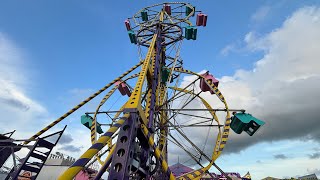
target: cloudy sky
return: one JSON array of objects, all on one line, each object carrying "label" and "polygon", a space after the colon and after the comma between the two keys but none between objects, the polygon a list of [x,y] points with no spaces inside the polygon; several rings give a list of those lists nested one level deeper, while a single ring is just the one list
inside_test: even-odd
[{"label": "cloudy sky", "polygon": [[[209,16],[207,27],[199,29],[197,41],[184,41],[181,54],[186,68],[196,72],[211,71],[220,81],[220,88],[231,108],[243,108],[266,123],[255,136],[251,137],[245,134],[238,135],[233,132],[224,152],[217,162],[226,172],[238,172],[243,175],[249,170],[255,180],[268,176],[285,177],[317,173],[320,177],[320,125],[317,114],[320,109],[320,45],[320,1],[283,1],[254,2],[244,1],[237,4],[233,2],[189,1]],[[135,4],[120,0],[115,3],[80,1],[59,2],[55,1],[37,1],[31,2],[5,1],[0,2],[0,115],[0,133],[16,129],[15,138],[27,138],[61,115],[83,99],[138,62],[137,48],[130,44],[122,21],[144,6],[156,3],[159,1],[141,1]],[[52,130],[60,129],[67,124],[68,128],[57,149],[68,154],[73,154],[75,158],[90,145],[89,131],[80,124],[79,119],[82,113],[93,110],[98,101],[93,101],[65,120]],[[203,93],[202,97],[207,98],[214,108],[219,106],[210,94]],[[206,134],[195,132],[199,144],[203,144]],[[195,78],[191,76],[184,76],[182,85]],[[173,159],[170,164],[177,162],[177,156],[172,154]],[[110,106],[118,100],[111,98]],[[213,142],[214,137],[209,136],[208,142]],[[178,149],[172,148],[173,152],[180,153]]]}]

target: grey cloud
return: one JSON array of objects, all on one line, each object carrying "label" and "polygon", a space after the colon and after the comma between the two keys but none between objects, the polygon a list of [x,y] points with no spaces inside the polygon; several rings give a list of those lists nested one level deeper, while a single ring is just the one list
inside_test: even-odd
[{"label": "grey cloud", "polygon": [[[231,134],[231,137],[225,149],[228,152],[239,152],[249,146],[261,142],[270,142],[280,140],[303,140],[307,138],[320,144],[320,123],[318,123],[319,116],[320,102],[316,99],[320,99],[319,90],[320,92],[320,64],[318,60],[320,57],[319,49],[310,47],[316,47],[315,37],[320,39],[320,34],[318,30],[320,27],[320,22],[319,18],[320,14],[320,9],[316,7],[307,7],[297,11],[284,23],[282,27],[262,38],[252,45],[257,49],[264,49],[266,53],[264,57],[256,63],[254,71],[238,71],[233,78],[228,77],[222,78],[221,87],[221,91],[225,95],[230,107],[239,108],[245,108],[250,113],[267,123],[253,136]],[[298,33],[300,38],[292,38],[293,36],[297,37]],[[318,19],[317,22],[311,19]]]},{"label": "grey cloud", "polygon": [[[270,142],[282,140],[303,140],[308,139],[320,144],[320,125],[319,121],[320,97],[320,52],[317,39],[320,39],[320,8],[314,7],[307,7],[299,10],[286,20],[281,27],[254,42],[248,46],[255,50],[262,50],[265,54],[261,60],[257,61],[253,70],[249,71],[240,70],[236,72],[234,76],[222,77],[220,80],[219,88],[225,97],[230,108],[243,108],[256,117],[267,123],[253,136],[248,136],[245,132],[239,135],[231,132],[229,140],[222,154],[237,153],[255,144],[263,142]],[[204,143],[206,135],[206,130],[186,129],[185,132],[200,148]],[[200,95],[208,100],[211,105],[215,108],[224,106],[216,102],[209,93],[204,93]],[[169,147],[169,150],[174,150],[173,161],[177,161],[177,155],[181,159],[183,150],[179,151]],[[208,141],[212,145],[215,141],[215,137],[210,136]],[[209,148],[205,150],[209,156],[212,152]],[[194,108],[199,108],[199,105],[193,104]],[[183,79],[191,81],[190,77]],[[182,86],[188,82],[182,82]]]},{"label": "grey cloud", "polygon": [[310,154],[309,157],[311,159],[319,159],[320,157],[320,152],[315,152],[317,153]]},{"label": "grey cloud", "polygon": [[[277,93],[278,98],[272,98],[273,94],[265,94],[264,97],[260,97],[265,107],[253,107],[252,109],[248,109],[248,112],[252,113],[257,117],[265,121],[266,123],[254,136],[250,137],[245,134],[245,136],[241,135],[236,135],[232,136],[225,151],[234,152],[238,152],[251,145],[261,142],[280,140],[301,139],[307,138],[320,143],[320,132],[319,134],[320,125],[318,122],[318,110],[320,106],[320,102],[314,100],[315,96],[317,96],[320,85],[316,85],[320,80],[320,78],[311,78],[309,79],[295,81],[295,83],[279,86],[273,90]],[[304,87],[301,95],[296,94],[298,86],[300,90]],[[309,88],[311,84],[314,88]]]},{"label": "grey cloud", "polygon": [[59,150],[63,150],[71,152],[80,152],[82,147],[78,147],[73,145],[64,145],[60,148],[59,149]]},{"label": "grey cloud", "polygon": [[[36,79],[32,76],[30,76],[30,71],[28,66],[29,62],[27,57],[24,56],[24,51],[17,46],[16,43],[12,42],[7,35],[0,32],[0,112],[1,116],[0,125],[1,127],[5,127],[5,131],[17,130],[23,136],[26,138],[29,138],[23,135],[31,136],[30,132],[35,132],[39,130],[37,127],[42,126],[45,121],[48,117],[48,114],[45,108],[34,99],[27,94],[37,93],[31,88],[35,83],[29,80],[31,79]],[[10,121],[12,123],[7,123]]]},{"label": "grey cloud", "polygon": [[273,158],[278,159],[283,159],[281,160],[285,159],[289,159],[288,158],[286,155],[282,154],[277,154],[273,156],[275,157]]},{"label": "grey cloud", "polygon": [[72,136],[70,135],[72,134],[68,134],[64,133],[61,137],[58,143],[60,146],[59,150],[62,150],[70,152],[80,152],[82,147],[82,146],[80,147],[72,144],[73,140]]},{"label": "grey cloud", "polygon": [[[72,136],[69,134],[64,133],[61,137],[58,142],[58,144],[64,146],[72,142],[73,140]],[[56,135],[49,137],[48,140],[53,143],[56,142],[57,138],[58,140],[59,135],[57,133]]]},{"label": "grey cloud", "polygon": [[63,134],[60,139],[59,142],[59,144],[67,144],[72,142],[73,140],[72,136],[69,134]]},{"label": "grey cloud", "polygon": [[0,102],[4,104],[5,106],[9,106],[20,109],[20,110],[27,111],[31,108],[26,104],[16,99],[10,98],[0,97]]},{"label": "grey cloud", "polygon": [[320,174],[320,169],[314,168],[316,169],[307,169],[307,172],[310,174],[314,174],[312,173],[317,174],[318,178]]}]

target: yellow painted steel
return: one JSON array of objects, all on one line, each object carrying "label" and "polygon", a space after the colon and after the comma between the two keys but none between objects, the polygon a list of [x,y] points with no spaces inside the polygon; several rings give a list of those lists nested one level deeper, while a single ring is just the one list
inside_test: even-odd
[{"label": "yellow painted steel", "polygon": [[111,86],[116,82],[127,75],[138,67],[142,64],[144,63],[144,61],[140,61],[140,62],[131,68],[120,76],[116,78],[111,82],[99,90],[83,101],[76,106],[60,117],[47,126],[23,143],[23,144],[27,144],[31,142],[30,141],[35,139],[54,126],[60,122],[74,112],[91,100],[107,89]]},{"label": "yellow painted steel", "polygon": [[104,135],[99,138],[94,145],[91,146],[88,150],[84,152],[78,160],[62,174],[58,177],[58,180],[71,180],[82,170],[85,165],[86,164],[84,164],[80,166],[74,166],[74,164],[81,163],[80,160],[83,159],[90,159],[99,152],[100,149],[92,148],[93,147],[97,144],[97,145],[102,144],[104,147],[111,138],[112,134],[114,134],[125,121],[129,118],[130,114],[129,113],[125,113],[122,118],[118,120],[116,124],[119,126],[113,126],[104,134],[110,133],[111,135],[106,136]]},{"label": "yellow painted steel", "polygon": [[[220,125],[219,121],[216,115],[215,111],[212,110],[212,108],[206,100],[200,96],[197,96],[202,102],[209,111],[209,113],[213,116],[214,120],[219,124],[217,125]],[[190,94],[197,95],[193,92],[185,89],[174,87],[169,87],[167,88],[173,89],[178,91],[183,92]]]},{"label": "yellow painted steel", "polygon": [[[192,26],[192,24],[189,20],[189,18],[195,14],[195,10],[193,6],[192,5],[188,3],[178,2],[168,2],[165,4],[182,4],[186,6],[187,6],[192,9],[191,13],[183,19],[178,19],[182,22],[183,22],[187,23],[190,26]],[[136,18],[137,17],[139,17],[140,13],[145,10],[151,8],[155,6],[161,5],[163,4],[154,4],[156,5],[149,6],[144,8],[140,10],[134,15],[132,19],[133,19],[136,24],[139,24],[140,28],[144,28],[143,23],[139,23]],[[160,15],[161,12],[167,13],[164,11],[162,11],[158,13],[157,12],[156,17]],[[151,23],[152,25],[153,23],[156,19],[155,17],[154,19]],[[166,16],[170,17],[169,15]],[[164,21],[164,18],[163,19]]]},{"label": "yellow painted steel", "polygon": [[[74,112],[88,102],[110,87],[116,82],[120,80],[142,64],[143,64],[141,71],[137,74],[131,76],[127,79],[138,77],[138,80],[128,101],[122,106],[121,111],[125,108],[128,109],[137,109],[142,120],[141,127],[143,134],[147,137],[149,145],[153,148],[156,158],[161,162],[161,166],[164,172],[168,174],[170,180],[174,180],[175,177],[170,170],[166,161],[164,148],[167,142],[165,137],[161,136],[159,146],[156,147],[153,136],[150,133],[146,125],[148,121],[149,115],[151,95],[151,88],[146,93],[146,107],[144,111],[141,105],[141,98],[143,94],[142,89],[146,78],[149,85],[151,84],[155,63],[155,46],[157,38],[157,34],[154,34],[146,57],[144,61],[141,61],[135,66],[123,74],[79,104],[65,114],[33,136],[23,144],[28,144],[32,140],[38,137],[52,127]],[[104,146],[108,144],[111,149],[104,163],[97,155],[98,161],[102,164],[106,163],[111,158],[116,146],[117,145],[112,145],[111,137],[121,126],[130,115],[129,113],[124,114],[122,119],[120,119],[102,136],[96,141],[96,126],[97,124],[96,119],[97,113],[101,107],[115,91],[118,86],[114,86],[103,98],[95,112],[91,129],[91,140],[93,145],[85,152],[82,155],[76,162],[77,163],[82,165],[73,165],[57,178],[60,180],[73,179],[84,166],[79,160],[84,160],[91,159],[100,152],[100,143]],[[218,158],[222,151],[228,138],[230,126],[230,116],[227,104],[223,96],[216,86],[208,81],[206,82],[224,104],[227,111],[227,115],[223,132],[219,131],[218,137],[216,141],[215,148],[210,163],[205,167],[179,177],[177,179],[199,179],[203,173],[210,169],[216,159]],[[159,83],[156,93],[156,105],[161,106],[166,97],[166,85]],[[160,125],[166,125],[168,117],[166,111],[160,111]],[[173,70],[180,72],[199,76],[199,77],[203,78],[202,76],[187,70],[180,68],[176,68]],[[169,16],[163,9],[159,14],[159,21],[162,22],[165,20],[165,15]],[[207,109],[213,110],[211,107],[202,97],[198,96]],[[209,111],[215,120],[219,126],[219,121],[214,111]],[[160,133],[167,136],[167,127],[160,130]],[[175,88],[175,90],[182,91],[186,93],[193,93],[190,91],[179,88]],[[117,118],[123,112],[119,112],[113,117]],[[187,19],[182,22],[192,25]],[[194,8],[188,17],[195,13]],[[191,5],[187,4],[185,5],[189,6]]]},{"label": "yellow painted steel", "polygon": [[149,119],[150,106],[151,102],[152,90],[151,88],[147,90],[146,100],[145,113],[146,117]]},{"label": "yellow painted steel", "polygon": [[141,128],[143,133],[148,140],[148,144],[149,142],[150,147],[154,149],[154,153],[157,159],[160,161],[162,168],[164,172],[164,173],[168,173],[169,178],[170,180],[174,180],[175,178],[175,177],[170,170],[170,172],[168,172],[169,168],[167,163],[166,160],[160,158],[161,154],[161,151],[155,146],[153,137],[151,135],[150,137],[148,136],[149,132],[146,126],[142,124],[141,123]]},{"label": "yellow painted steel", "polygon": [[145,80],[147,72],[147,68],[148,70],[150,63],[151,65],[151,59],[154,49],[157,37],[157,34],[154,34],[153,37],[152,42],[148,50],[148,52],[143,64],[142,69],[139,74],[138,81],[135,86],[134,90],[131,95],[129,100],[126,106],[126,108],[137,108],[142,111],[141,104],[141,96],[143,84]]},{"label": "yellow painted steel", "polygon": [[155,49],[152,53],[151,60],[151,64],[148,69],[147,76],[147,80],[149,85],[151,85],[153,80],[155,66],[156,58],[156,51]]},{"label": "yellow painted steel", "polygon": [[[104,162],[102,161],[97,152],[96,157],[96,158],[99,164],[102,165],[106,162]],[[110,141],[110,140],[106,143],[108,144]],[[109,151],[109,153],[110,153],[110,152]]]},{"label": "yellow painted steel", "polygon": [[[162,153],[162,156],[165,157],[166,157],[166,149],[167,139],[166,139],[168,131],[168,127],[166,125],[165,127],[168,118],[167,115],[167,111],[160,111],[160,134],[164,135],[165,136],[160,136],[158,147]],[[165,98],[165,90],[166,86],[163,84],[161,84],[160,89],[160,97],[159,101],[159,106],[161,106],[164,104],[160,104],[161,103],[163,103]]]},{"label": "yellow painted steel", "polygon": [[[165,11],[164,12],[164,13],[168,18],[171,23],[174,24],[174,23],[170,15]],[[190,21],[186,19],[186,20],[183,21],[186,23],[190,26],[192,26],[192,23]],[[190,12],[190,14],[191,14],[191,13]]]},{"label": "yellow painted steel", "polygon": [[123,80],[123,82],[125,82],[130,79],[135,78],[139,76],[139,73],[135,73],[137,74],[134,74],[130,76]]},{"label": "yellow painted steel", "polygon": [[96,128],[97,122],[96,117],[97,119],[97,114],[102,105],[106,102],[117,89],[119,85],[115,85],[103,98],[100,103],[98,107],[97,107],[95,112],[94,115],[91,128],[91,139],[92,145],[96,140]]},{"label": "yellow painted steel", "polygon": [[[220,148],[220,143],[223,139],[226,140],[228,140],[221,136],[221,130],[219,126],[219,130],[219,131],[217,136],[215,145],[212,157],[212,161],[213,159],[215,160],[219,157],[217,156]],[[218,125],[220,125],[220,123],[218,117],[216,115],[215,111],[212,110],[212,108],[208,102],[200,96],[197,96],[209,111],[209,112],[212,116],[215,121],[216,121]],[[197,95],[191,91],[185,89],[174,87],[168,87],[171,89],[178,90],[176,91],[184,92],[190,94]]]},{"label": "yellow painted steel", "polygon": [[106,159],[105,160],[106,163],[109,159],[110,161],[110,157],[111,158],[116,146],[117,145],[112,145],[111,149]]},{"label": "yellow painted steel", "polygon": [[106,163],[110,160],[113,154],[116,147],[116,145],[112,145],[112,146],[108,155],[103,163],[101,164],[102,166],[102,168],[105,164]]},{"label": "yellow painted steel", "polygon": [[[113,93],[116,88],[118,88],[118,86],[115,86],[102,100],[99,105],[95,112],[94,117],[95,123],[96,121],[96,117],[97,113],[101,107],[108,99]],[[126,104],[124,104],[120,109],[114,116],[113,118],[116,119],[119,117],[123,110]],[[130,76],[123,80],[121,81],[126,82],[128,80],[139,76],[139,73],[135,73],[137,74],[134,74]],[[112,147],[112,140],[110,139],[107,143],[108,147]],[[104,164],[102,160],[101,160],[99,156],[97,156],[97,158],[98,162],[102,165]]]},{"label": "yellow painted steel", "polygon": [[166,11],[162,10],[160,13],[160,19],[159,17],[160,22],[163,22],[164,20],[164,12]]},{"label": "yellow painted steel", "polygon": [[[113,118],[116,119],[119,117],[123,110],[126,104],[124,104],[120,109],[114,116]],[[98,162],[102,165],[105,163],[101,160],[101,159],[97,153],[96,157]],[[110,139],[109,141],[108,139],[107,145],[108,147],[112,147],[113,146],[112,143],[112,139]]]},{"label": "yellow painted steel", "polygon": [[[148,70],[150,73],[150,77],[148,79],[148,86],[151,87],[152,86],[152,82],[154,73],[156,58],[155,60],[156,53],[154,50],[151,58],[152,59],[151,61],[151,65]],[[145,114],[147,118],[148,119],[149,119],[149,115],[151,102],[152,90],[153,89],[149,88],[147,91],[146,100],[145,110]]]},{"label": "yellow painted steel", "polygon": [[[205,167],[198,170],[193,171],[178,177],[179,180],[188,179],[200,179],[202,174],[208,170],[210,169],[214,162],[221,154],[223,149],[227,142],[229,136],[230,130],[230,125],[231,121],[229,109],[225,99],[220,91],[214,84],[207,80],[205,80],[206,84],[210,87],[211,90],[215,92],[216,95],[221,101],[225,106],[226,112],[227,113],[226,118],[224,125],[224,127],[221,136],[221,132],[219,132],[218,137],[220,137],[219,141],[217,138],[216,142],[215,149],[214,149],[211,162]],[[205,78],[204,77],[193,72],[189,70],[186,70],[182,68],[177,68],[173,69],[177,72],[186,73],[186,74],[195,75],[201,78]],[[209,105],[208,102],[207,105]]]}]

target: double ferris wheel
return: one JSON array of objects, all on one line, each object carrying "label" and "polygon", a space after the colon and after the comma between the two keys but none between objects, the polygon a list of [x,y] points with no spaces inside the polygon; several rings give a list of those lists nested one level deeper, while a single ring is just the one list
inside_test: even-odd
[{"label": "double ferris wheel", "polygon": [[[90,110],[81,117],[82,124],[90,129],[91,145],[65,172],[60,175],[59,180],[72,179],[81,171],[97,160],[102,166],[94,179],[100,179],[105,172],[110,180],[134,179],[199,179],[213,167],[224,173],[215,163],[224,149],[229,137],[230,129],[234,130],[238,134],[244,131],[250,135],[254,134],[263,123],[241,109],[229,109],[226,99],[218,88],[219,82],[210,72],[199,74],[184,68],[184,61],[180,55],[180,51],[183,40],[196,40],[199,26],[205,27],[207,23],[207,15],[197,10],[192,4],[177,2],[157,4],[143,8],[131,17],[124,21],[130,42],[138,46],[139,60],[137,64],[102,88],[59,118],[40,131],[23,144],[27,144],[41,135],[97,96],[106,92],[96,109]],[[179,156],[184,157],[188,163],[192,163],[199,169],[176,176],[170,169],[168,163]],[[108,102],[117,94],[122,96],[123,101],[118,103],[110,109]],[[190,81],[182,80],[183,75],[191,76]],[[196,24],[192,23],[195,18]]]}]

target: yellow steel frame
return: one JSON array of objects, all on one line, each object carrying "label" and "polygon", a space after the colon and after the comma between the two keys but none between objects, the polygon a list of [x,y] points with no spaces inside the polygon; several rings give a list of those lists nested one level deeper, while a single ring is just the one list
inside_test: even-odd
[{"label": "yellow steel frame", "polygon": [[[184,180],[191,179],[196,180],[200,179],[202,174],[203,174],[211,168],[214,162],[220,155],[225,146],[229,136],[230,126],[231,121],[229,109],[224,97],[220,91],[214,84],[207,80],[206,79],[206,83],[210,88],[210,89],[214,91],[216,95],[221,101],[225,106],[226,112],[227,113],[223,131],[221,137],[221,132],[219,132],[218,137],[216,141],[215,149],[213,152],[212,159],[210,163],[205,167],[198,170],[196,170],[178,177],[179,180]],[[186,70],[182,68],[177,68],[173,69],[177,72],[186,73],[186,74],[195,75],[201,78],[205,78],[204,77],[193,72],[189,70]],[[208,108],[212,110],[212,109],[208,103],[203,99],[204,105]]]},{"label": "yellow steel frame", "polygon": [[[162,156],[165,157],[166,157],[166,150],[167,138],[166,140],[168,129],[165,125],[165,124],[167,121],[167,112],[163,111],[160,111],[160,125],[161,129],[160,132],[161,136],[160,136],[158,148],[162,151]],[[160,97],[159,102],[160,100],[159,106],[162,106],[163,101],[164,103],[165,95],[165,85],[161,85],[160,88]]]},{"label": "yellow steel frame", "polygon": [[[141,130],[147,139],[150,146],[154,151],[156,157],[159,161],[163,170],[168,176],[170,180],[177,179],[170,170],[167,162],[165,158],[166,154],[164,147],[168,141],[161,135],[159,146],[155,146],[153,135],[151,134],[146,126],[148,122],[151,91],[147,91],[146,107],[144,111],[141,104],[143,85],[147,78],[149,84],[151,84],[155,63],[155,57],[156,53],[155,46],[157,39],[157,34],[154,34],[153,36],[145,59],[111,82],[76,106],[23,143],[27,144],[41,135],[49,129],[57,124],[88,102],[113,85],[142,64],[142,70],[137,74],[133,75],[127,79],[138,77],[137,82],[131,95],[128,100],[114,117],[118,118],[124,109],[135,109],[141,118]],[[104,97],[95,112],[93,124],[91,128],[91,136],[92,146],[86,151],[85,151],[77,161],[63,173],[59,176],[59,180],[73,179],[95,155],[101,164],[106,163],[112,156],[115,147],[112,143],[111,138],[113,135],[129,117],[131,113],[124,113],[122,118],[112,125],[109,130],[96,140],[96,116],[100,108],[116,90],[119,86],[114,86]],[[230,127],[230,115],[227,104],[222,94],[216,86],[208,81],[205,81],[210,87],[225,106],[227,114],[223,132],[219,129],[219,133],[216,141],[215,146],[210,163],[205,167],[183,175],[177,178],[178,180],[191,179],[200,179],[201,175],[210,169],[214,162],[220,155],[228,139]],[[161,106],[165,99],[167,87],[159,82],[156,94],[156,105]],[[110,151],[104,163],[97,155],[102,148],[107,145],[110,147]],[[211,107],[202,97],[199,97],[219,125],[218,119]],[[174,68],[174,71],[187,74],[196,75],[201,78],[203,77],[191,71],[180,68]],[[167,112],[160,112],[160,125],[165,125],[167,118]],[[164,20],[165,12],[161,10],[159,19],[161,22]],[[193,93],[190,91],[174,87],[173,90],[182,91],[186,93]],[[167,129],[161,129],[160,133],[166,136],[167,134]],[[189,20],[184,22],[190,24]]]},{"label": "yellow steel frame", "polygon": [[[123,110],[126,104],[124,104],[120,109],[120,111],[119,111],[115,114],[113,118],[116,119],[119,117]],[[105,162],[102,161],[98,154],[96,156],[97,161],[102,165],[107,161],[108,157],[107,157]],[[107,143],[107,145],[109,148],[114,146],[112,143],[112,139],[110,139]],[[111,152],[111,149],[108,155],[108,156],[112,155],[113,152]],[[96,141],[92,142],[92,144],[96,143],[94,142]],[[92,133],[91,134],[92,136]]]},{"label": "yellow steel frame", "polygon": [[38,132],[22,144],[26,144],[25,145],[29,143],[33,140],[34,140],[51,128],[62,121],[64,119],[77,110],[91,100],[113,85],[115,83],[120,80],[124,77],[130,73],[142,64],[144,63],[144,61],[140,61],[139,63],[131,68],[120,76],[116,78],[108,84],[99,90],[83,101],[76,106],[60,117]]},{"label": "yellow steel frame", "polygon": [[129,118],[130,115],[131,114],[127,113],[120,119],[102,136],[86,151],[82,154],[80,158],[63,173],[58,177],[58,180],[72,180],[84,167],[89,160],[93,158],[93,156],[97,154],[107,143],[111,138],[114,133],[118,130],[125,121]]}]

